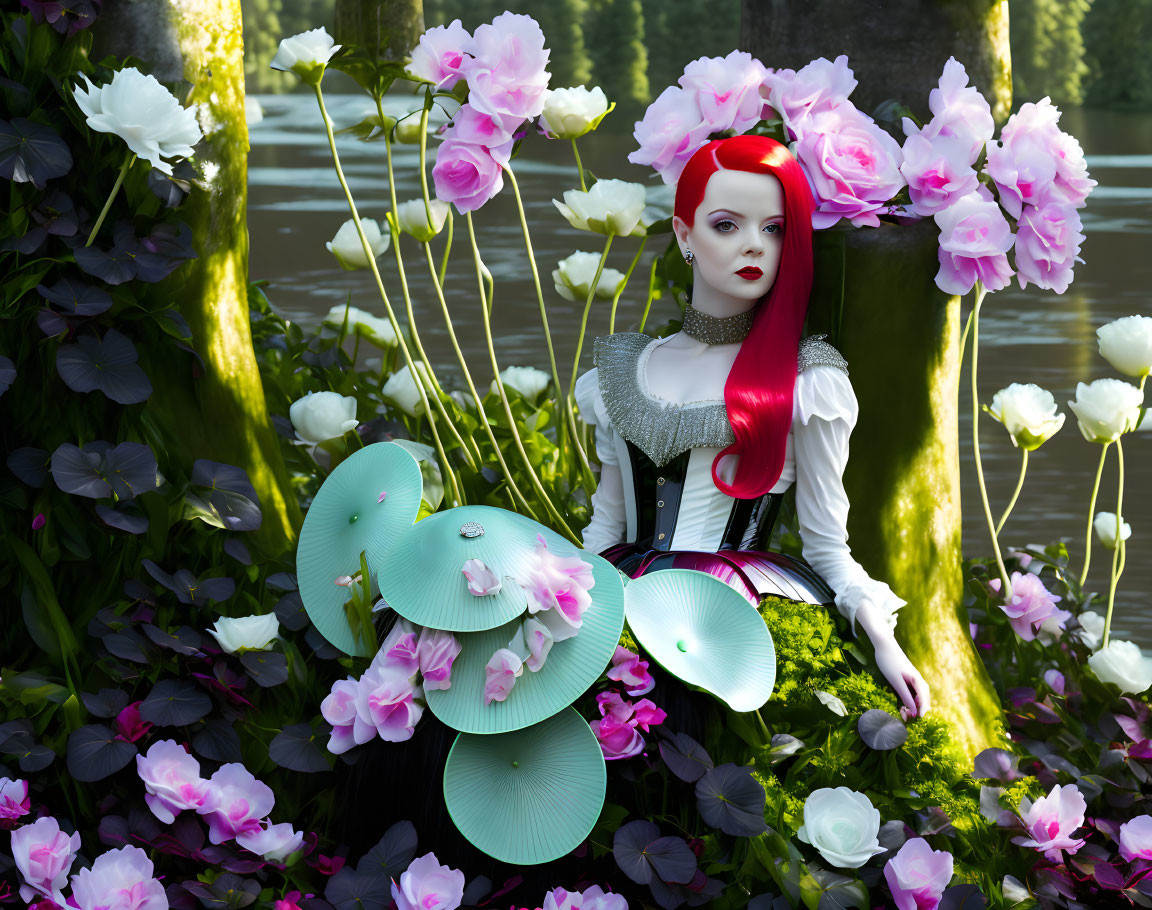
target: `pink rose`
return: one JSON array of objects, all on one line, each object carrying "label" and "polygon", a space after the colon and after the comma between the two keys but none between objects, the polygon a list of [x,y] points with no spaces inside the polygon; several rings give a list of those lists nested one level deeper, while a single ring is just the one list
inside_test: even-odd
[{"label": "pink rose", "polygon": [[454,19],[449,25],[429,28],[422,34],[416,47],[412,52],[408,72],[420,79],[432,83],[437,90],[450,90],[463,76],[463,65],[466,59],[465,52],[471,45],[472,37],[458,19]]},{"label": "pink rose", "polygon": [[1119,832],[1119,838],[1120,855],[1127,863],[1137,859],[1152,860],[1152,817],[1144,814],[1133,818],[1121,825]]},{"label": "pink rose", "polygon": [[631,758],[641,753],[645,746],[644,739],[630,723],[622,723],[610,715],[598,720],[592,721],[590,725],[601,747],[605,760],[614,760]]},{"label": "pink rose", "polygon": [[631,163],[650,166],[658,172],[665,184],[675,184],[689,158],[708,142],[709,130],[703,120],[698,104],[692,94],[677,86],[670,86],[648,107],[642,120],[635,123],[634,137],[640,147],[627,156]]},{"label": "pink rose", "polygon": [[515,684],[516,680],[523,672],[523,663],[520,657],[507,647],[496,651],[485,666],[484,705],[489,705],[493,701],[505,701]]},{"label": "pink rose", "polygon": [[333,727],[327,749],[334,754],[341,754],[349,750],[356,744],[353,735],[353,728],[356,718],[355,700],[358,689],[358,681],[350,677],[345,680],[339,680],[334,683],[330,694],[322,700],[320,708],[322,716]]},{"label": "pink rose", "polygon": [[255,831],[238,835],[235,840],[239,845],[271,862],[283,863],[286,858],[300,849],[303,843],[303,833],[294,830],[289,822],[279,824],[270,824]]},{"label": "pink rose", "polygon": [[786,69],[770,72],[765,76],[764,85],[768,92],[768,104],[777,112],[788,131],[789,139],[800,140],[807,132],[813,115],[834,109],[846,101],[858,83],[848,65],[848,56],[840,55],[833,63],[822,57],[811,62],[798,71]]},{"label": "pink rose", "polygon": [[0,777],[0,829],[11,828],[16,824],[16,820],[30,812],[30,801],[28,793],[28,784],[25,780]]},{"label": "pink rose", "polygon": [[461,651],[461,645],[451,632],[425,628],[420,635],[418,651],[419,667],[422,675],[423,689],[428,690],[450,689],[452,664]]},{"label": "pink rose", "polygon": [[[1039,627],[1049,618],[1058,624],[1058,628],[1062,630],[1066,621],[1071,618],[1071,614],[1058,609],[1055,605],[1062,598],[1049,593],[1037,575],[1015,572],[1011,576],[1011,594],[1006,603],[999,606],[1009,618],[1011,626],[1020,638],[1027,641],[1033,640]],[[988,584],[992,590],[999,593],[1001,586],[1000,579],[995,579]]]},{"label": "pink rose", "polygon": [[911,135],[902,148],[903,160],[900,170],[907,181],[912,202],[911,210],[918,215],[931,215],[945,208],[958,199],[976,191],[979,183],[977,175],[967,160],[967,152],[958,141],[941,137],[931,141],[920,135]]},{"label": "pink rose", "polygon": [[646,732],[650,732],[650,727],[662,724],[667,716],[665,712],[648,699],[643,699],[633,704],[633,722],[641,729]]},{"label": "pink rose", "polygon": [[1062,862],[1061,851],[1065,850],[1070,854],[1076,853],[1086,840],[1072,837],[1076,830],[1084,824],[1085,799],[1073,783],[1062,786],[1056,785],[1047,796],[1042,797],[1033,804],[1026,796],[1020,803],[1021,815],[1029,837],[1018,837],[1011,839],[1014,844],[1032,848],[1041,853],[1052,863]]},{"label": "pink rose", "polygon": [[646,694],[652,690],[655,684],[654,680],[648,669],[650,663],[639,659],[639,655],[621,646],[617,646],[611,661],[611,665],[606,674],[609,679],[623,683],[629,696],[637,696]]},{"label": "pink rose", "polygon": [[751,128],[761,119],[764,103],[760,96],[759,88],[768,72],[761,62],[746,52],[734,50],[725,57],[700,58],[688,64],[678,82],[689,93],[694,95],[704,122],[710,132],[722,132],[732,130],[739,134]]},{"label": "pink rose", "polygon": [[884,874],[892,894],[897,910],[937,910],[943,892],[953,876],[953,856],[946,851],[936,851],[922,838],[914,838],[905,842],[898,852],[885,865]]},{"label": "pink rose", "polygon": [[453,139],[490,148],[501,146],[512,141],[514,128],[522,121],[511,120],[506,124],[497,116],[482,112],[469,104],[464,104],[454,116],[452,124],[444,134],[444,139]]},{"label": "pink rose", "polygon": [[1037,207],[1031,205],[1024,208],[1019,218],[1015,243],[1015,263],[1019,285],[1022,289],[1030,283],[1063,294],[1073,279],[1073,270],[1084,238],[1080,216],[1068,203],[1049,202]]},{"label": "pink rose", "polygon": [[401,618],[397,618],[370,665],[370,669],[379,669],[402,674],[410,678],[415,676],[419,669],[418,646],[419,628]]},{"label": "pink rose", "polygon": [[429,853],[412,861],[405,872],[401,875],[399,884],[392,882],[391,891],[398,910],[454,910],[462,904],[465,877],[462,872],[440,864],[434,853]]},{"label": "pink rose", "polygon": [[189,809],[199,812],[204,804],[209,788],[209,782],[201,778],[199,762],[174,740],[165,740],[153,743],[146,754],[136,756],[137,772],[144,784],[146,792],[145,801],[155,816],[165,824],[174,823],[176,813]]},{"label": "pink rose", "polygon": [[354,723],[354,737],[357,743],[366,741],[363,736],[371,736],[372,730],[387,742],[401,742],[410,739],[423,713],[422,689],[414,684],[406,669],[371,666],[360,680],[356,698],[357,717]]},{"label": "pink rose", "polygon": [[563,888],[554,889],[546,895],[541,910],[628,910],[628,901],[621,895],[604,891],[598,886],[593,885],[582,892],[570,892]]},{"label": "pink rose", "polygon": [[481,25],[476,29],[470,50],[474,57],[464,62],[463,67],[469,86],[469,103],[478,110],[500,118],[506,124],[540,116],[546,99],[549,74],[546,70],[550,53],[544,46],[545,38],[537,22],[530,16],[504,12],[487,25]]},{"label": "pink rose", "polygon": [[581,626],[583,613],[591,603],[590,591],[595,584],[592,566],[577,555],[562,558],[549,551],[542,536],[538,536],[534,563],[520,582],[528,595],[528,612],[544,624],[558,642],[574,636]]},{"label": "pink rose", "polygon": [[618,693],[611,691],[596,694],[596,701],[598,709],[602,717],[608,717],[619,723],[628,723],[633,713],[633,707],[631,703],[623,699]]},{"label": "pink rose", "polygon": [[11,837],[12,855],[24,881],[20,888],[20,895],[23,900],[30,903],[40,895],[52,898],[57,904],[64,904],[62,890],[67,883],[68,875],[75,856],[81,845],[81,838],[78,832],[69,836],[62,832],[56,819],[51,817],[43,817],[32,823],[25,825],[13,831]]},{"label": "pink rose", "polygon": [[903,159],[900,147],[893,138],[848,101],[838,106],[809,116],[804,134],[797,143],[795,153],[807,176],[817,204],[813,216],[813,228],[820,229],[830,227],[844,217],[856,226],[879,226],[877,214],[906,183],[899,169]]},{"label": "pink rose", "polygon": [[108,851],[97,857],[90,869],[83,869],[72,878],[73,898],[80,910],[167,910],[169,905],[163,885],[153,877],[153,865],[144,850],[134,846],[127,846]]},{"label": "pink rose", "polygon": [[1061,200],[1076,208],[1084,207],[1088,195],[1098,182],[1089,178],[1086,163],[1082,149],[1076,138],[1065,132],[1060,132],[1053,141],[1053,148],[1056,166],[1056,177],[1052,187],[1051,201]]},{"label": "pink rose", "polygon": [[929,96],[929,105],[934,117],[920,130],[906,117],[903,122],[906,136],[918,135],[933,142],[938,138],[952,139],[964,151],[965,163],[970,166],[977,160],[982,150],[994,134],[994,121],[988,103],[976,88],[968,85],[968,77],[964,66],[951,57],[945,65],[937,88],[932,90]]},{"label": "pink rose", "polygon": [[135,743],[152,729],[152,724],[142,719],[138,710],[143,701],[137,701],[128,705],[119,712],[114,723],[118,738],[131,743]]},{"label": "pink rose", "polygon": [[261,820],[269,815],[274,805],[275,799],[272,789],[258,780],[241,763],[228,763],[223,765],[213,774],[202,806],[197,810],[199,814],[206,817],[209,825],[209,838],[212,844],[220,844],[241,835],[255,834],[261,830]]},{"label": "pink rose", "polygon": [[1014,241],[1011,229],[1000,208],[986,191],[978,191],[964,197],[934,216],[940,231],[939,271],[934,281],[945,293],[962,295],[971,290],[977,280],[981,280],[988,290],[995,291],[1006,287],[1013,273],[1006,256]]},{"label": "pink rose", "polygon": [[461,570],[466,579],[469,592],[474,596],[486,596],[499,593],[502,588],[502,583],[495,573],[490,569],[479,559],[468,559],[464,563]]},{"label": "pink rose", "polygon": [[463,213],[477,210],[500,191],[503,185],[503,166],[507,164],[511,150],[511,142],[491,148],[455,139],[446,139],[439,148],[432,172],[436,195],[441,201],[455,204],[458,210]]}]

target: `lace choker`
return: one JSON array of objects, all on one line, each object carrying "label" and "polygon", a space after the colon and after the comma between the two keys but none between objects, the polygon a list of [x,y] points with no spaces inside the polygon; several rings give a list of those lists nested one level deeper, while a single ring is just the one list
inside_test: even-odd
[{"label": "lace choker", "polygon": [[691,338],[709,345],[737,343],[743,341],[751,329],[754,318],[754,309],[729,317],[716,317],[697,310],[689,303],[685,311],[681,330]]}]

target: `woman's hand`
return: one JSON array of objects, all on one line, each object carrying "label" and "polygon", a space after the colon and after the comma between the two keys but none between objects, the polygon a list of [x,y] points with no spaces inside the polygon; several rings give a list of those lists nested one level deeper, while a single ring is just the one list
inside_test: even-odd
[{"label": "woman's hand", "polygon": [[889,683],[903,704],[900,713],[902,718],[906,720],[911,717],[922,716],[930,710],[931,702],[928,687],[922,675],[911,662],[896,640],[889,634],[874,642],[875,658],[880,671]]}]

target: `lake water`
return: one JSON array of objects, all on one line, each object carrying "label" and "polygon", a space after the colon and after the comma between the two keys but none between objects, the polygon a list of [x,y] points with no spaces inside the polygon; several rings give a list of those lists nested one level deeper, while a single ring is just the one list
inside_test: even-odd
[{"label": "lake water", "polygon": [[[1077,110],[1066,112],[1062,125],[1082,141],[1092,175],[1099,183],[1082,214],[1086,236],[1075,280],[1065,296],[1013,286],[987,298],[982,312],[980,379],[982,401],[1011,382],[1033,382],[1053,393],[1064,412],[1078,382],[1116,375],[1096,351],[1095,328],[1121,316],[1152,313],[1152,116]],[[270,281],[269,298],[285,317],[313,326],[351,294],[352,305],[383,315],[370,273],[342,271],[323,245],[349,216],[334,170],[314,99],[309,95],[256,96],[265,119],[252,127],[249,178],[250,275]],[[1025,488],[1002,537],[1008,546],[1066,539],[1075,568],[1082,563],[1085,519],[1099,448],[1082,440],[1070,412],[1065,428],[1031,457]],[[576,183],[569,144],[533,138],[514,164],[530,223],[562,379],[571,371],[581,310],[553,292],[550,274],[558,261],[578,249],[600,252],[599,237],[571,229],[550,202]],[[513,196],[507,188],[475,216],[482,254],[497,283],[493,319],[500,365],[549,365]],[[1114,620],[1115,633],[1152,648],[1152,432],[1141,431],[1126,439],[1125,513],[1133,527]],[[464,221],[459,218],[445,295],[474,376],[490,378]],[[361,215],[381,220],[390,206],[384,146],[340,136],[337,147]],[[407,237],[402,248],[422,338],[439,374],[450,382],[457,368],[419,247]],[[982,454],[994,514],[998,516],[1015,486],[1020,457],[1000,428],[988,419],[982,426]],[[961,413],[965,553],[991,552],[970,455],[970,404],[964,372]],[[600,176],[648,182],[650,172],[626,162],[634,141],[628,133],[602,133],[581,147],[585,167]],[[401,201],[420,196],[416,147],[394,146],[397,193]],[[660,243],[646,253],[620,306],[617,324],[626,328],[641,318],[645,269]],[[337,128],[354,124],[373,111],[369,99],[350,95],[325,98]],[[1095,545],[1089,585],[1107,592],[1110,553]],[[1116,460],[1113,453],[1104,474],[1097,510],[1115,510]],[[378,259],[393,305],[403,307],[393,252]],[[639,241],[618,241],[608,264],[624,272]],[[385,110],[399,117],[417,104],[411,97],[390,96]],[[596,308],[588,337],[607,333],[607,309]],[[656,302],[651,318],[658,325],[675,313],[672,302]]]}]

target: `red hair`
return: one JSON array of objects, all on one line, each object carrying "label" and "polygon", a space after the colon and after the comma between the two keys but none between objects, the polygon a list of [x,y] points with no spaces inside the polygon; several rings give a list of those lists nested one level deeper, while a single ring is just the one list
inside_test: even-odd
[{"label": "red hair", "polygon": [[[785,146],[765,136],[743,135],[710,142],[690,158],[677,182],[674,212],[691,227],[697,209],[703,200],[708,181],[717,170],[738,170],[775,177],[782,186],[784,198],[784,236],[778,272],[772,288],[757,306],[753,325],[734,362],[725,385],[724,401],[736,441],[718,454],[711,470],[716,487],[731,497],[746,499],[766,494],[779,480],[785,461],[787,436],[791,424],[799,342],[811,292],[813,267],[812,236],[813,196],[801,167]],[[721,459],[728,455],[741,455],[732,484],[724,483],[717,474]]]}]

